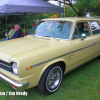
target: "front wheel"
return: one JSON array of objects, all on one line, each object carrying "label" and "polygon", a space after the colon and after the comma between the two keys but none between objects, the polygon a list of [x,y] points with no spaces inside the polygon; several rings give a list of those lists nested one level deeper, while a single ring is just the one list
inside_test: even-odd
[{"label": "front wheel", "polygon": [[53,93],[58,90],[59,86],[60,87],[62,80],[63,73],[62,70],[61,66],[58,62],[58,64],[54,64],[48,67],[43,74],[38,85],[38,90],[43,94],[48,95]]}]

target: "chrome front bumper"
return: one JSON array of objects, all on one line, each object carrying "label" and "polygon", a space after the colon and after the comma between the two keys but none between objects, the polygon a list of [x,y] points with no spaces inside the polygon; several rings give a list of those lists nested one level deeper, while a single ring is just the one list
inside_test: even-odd
[{"label": "chrome front bumper", "polygon": [[[1,74],[0,75],[0,80],[4,81],[7,85],[9,85],[16,90],[21,91],[23,91],[28,87],[29,83],[17,83],[12,80]],[[15,87],[16,87],[16,88],[15,89]]]}]

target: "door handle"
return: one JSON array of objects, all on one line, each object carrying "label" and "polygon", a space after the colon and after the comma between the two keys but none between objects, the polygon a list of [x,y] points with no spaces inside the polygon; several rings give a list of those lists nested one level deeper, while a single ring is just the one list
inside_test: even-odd
[{"label": "door handle", "polygon": [[91,42],[94,44],[98,41],[93,41],[95,42]]}]

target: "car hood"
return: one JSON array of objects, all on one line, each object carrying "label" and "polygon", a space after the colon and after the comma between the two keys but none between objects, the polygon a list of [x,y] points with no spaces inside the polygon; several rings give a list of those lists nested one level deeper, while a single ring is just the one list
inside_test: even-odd
[{"label": "car hood", "polygon": [[25,52],[36,49],[45,47],[46,46],[50,45],[50,40],[41,39],[33,38],[29,38],[26,37],[22,38],[16,39],[5,41],[0,43],[0,59],[5,60],[3,61],[8,61],[10,58],[11,57],[22,53]]}]

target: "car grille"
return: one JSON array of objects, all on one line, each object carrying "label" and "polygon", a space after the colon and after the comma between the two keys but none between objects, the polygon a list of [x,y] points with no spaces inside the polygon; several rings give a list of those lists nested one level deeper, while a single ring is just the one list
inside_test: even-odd
[{"label": "car grille", "polygon": [[0,68],[4,69],[12,73],[13,73],[11,64],[8,63],[1,60],[0,61]]}]

